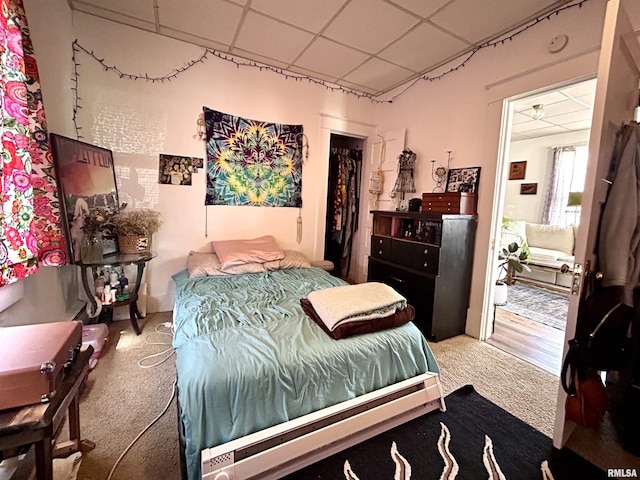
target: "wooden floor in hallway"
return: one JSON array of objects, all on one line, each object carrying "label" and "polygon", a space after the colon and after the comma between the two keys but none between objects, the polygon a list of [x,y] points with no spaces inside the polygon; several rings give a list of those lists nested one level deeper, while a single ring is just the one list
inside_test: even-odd
[{"label": "wooden floor in hallway", "polygon": [[487,342],[502,350],[537,366],[550,373],[559,376],[561,369],[563,347],[565,332],[503,310],[498,307],[495,314],[495,327],[493,335]]}]

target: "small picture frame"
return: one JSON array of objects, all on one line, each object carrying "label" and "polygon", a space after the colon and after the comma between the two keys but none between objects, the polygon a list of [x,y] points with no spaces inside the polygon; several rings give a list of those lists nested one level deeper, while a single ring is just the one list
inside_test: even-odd
[{"label": "small picture frame", "polygon": [[524,180],[526,173],[526,167],[527,161],[518,161],[516,162],[511,162],[509,169],[509,180]]},{"label": "small picture frame", "polygon": [[522,183],[520,186],[520,194],[523,195],[535,195],[537,194],[537,190],[538,184],[536,183]]},{"label": "small picture frame", "polygon": [[460,192],[477,193],[480,175],[481,167],[469,167],[465,168],[449,169],[446,188],[446,192]]}]

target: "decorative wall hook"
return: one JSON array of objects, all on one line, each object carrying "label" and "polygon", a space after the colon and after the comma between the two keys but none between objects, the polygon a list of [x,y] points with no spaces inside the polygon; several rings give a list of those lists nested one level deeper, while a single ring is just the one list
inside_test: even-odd
[{"label": "decorative wall hook", "polygon": [[204,113],[200,113],[197,120],[197,129],[196,134],[192,137],[201,141],[205,141],[205,132],[206,134],[205,128],[205,124]]}]

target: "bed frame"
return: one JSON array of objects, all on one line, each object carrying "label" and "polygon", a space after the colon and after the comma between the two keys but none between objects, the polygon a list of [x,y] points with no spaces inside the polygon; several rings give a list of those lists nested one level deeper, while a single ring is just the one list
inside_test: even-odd
[{"label": "bed frame", "polygon": [[444,398],[438,374],[426,373],[284,423],[202,451],[201,468],[203,480],[242,480],[257,479],[266,480],[279,478],[426,413],[438,409],[446,411]]}]

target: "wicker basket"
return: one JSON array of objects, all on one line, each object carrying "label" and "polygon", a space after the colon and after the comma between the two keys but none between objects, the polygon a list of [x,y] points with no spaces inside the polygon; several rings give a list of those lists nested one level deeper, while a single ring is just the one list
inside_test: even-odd
[{"label": "wicker basket", "polygon": [[122,253],[128,254],[150,252],[151,250],[152,236],[118,236],[119,251]]}]

